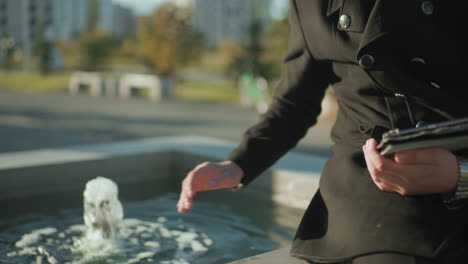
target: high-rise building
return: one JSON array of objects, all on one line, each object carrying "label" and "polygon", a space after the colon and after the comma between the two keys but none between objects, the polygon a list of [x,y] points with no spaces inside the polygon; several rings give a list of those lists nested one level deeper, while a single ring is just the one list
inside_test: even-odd
[{"label": "high-rise building", "polygon": [[[86,30],[89,22],[90,6],[90,0],[0,0],[0,38],[8,37],[13,39],[15,44],[22,49],[26,60],[26,65],[30,65],[34,40],[41,34],[50,41],[65,40],[73,39]],[[110,0],[96,0],[98,12],[97,16],[97,26],[104,31],[122,37],[132,35],[135,31],[135,16],[131,10],[115,4]]]},{"label": "high-rise building", "polygon": [[51,34],[51,28],[54,22],[53,17],[53,9],[52,0],[33,1],[31,0],[2,0],[0,4],[2,11],[0,17],[1,22],[0,31],[3,36],[8,36],[14,38],[17,43],[25,43],[32,40],[40,33],[44,33]]},{"label": "high-rise building", "polygon": [[55,38],[58,39],[70,40],[78,36],[82,32],[86,30],[88,21],[88,14],[89,2],[85,0],[54,0],[54,24]]},{"label": "high-rise building", "polygon": [[129,8],[118,5],[113,5],[113,26],[112,33],[116,36],[120,37],[129,36],[133,35],[136,31],[136,20],[133,11]]},{"label": "high-rise building", "polygon": [[97,5],[98,3],[97,9],[98,7],[98,21],[97,26],[102,30],[106,32],[112,33],[113,32],[114,24],[114,11],[113,4],[111,0],[98,0]]},{"label": "high-rise building", "polygon": [[[62,39],[69,40],[74,38],[87,29],[90,4],[89,0],[0,0],[0,37],[5,36],[12,37],[19,44],[27,44],[32,42],[38,34],[43,33],[52,41]],[[98,27],[104,31],[113,34],[121,36],[132,35],[135,31],[135,17],[131,9],[114,4],[111,0],[97,0],[98,6]]]},{"label": "high-rise building", "polygon": [[22,47],[26,60],[26,65],[30,65],[31,54],[34,41],[38,36],[43,34],[44,37],[51,40],[56,36],[54,28],[54,15],[53,0],[1,0],[0,5],[2,10],[0,13],[0,37],[4,38],[5,37],[12,38],[17,46]]},{"label": "high-rise building", "polygon": [[229,39],[237,41],[245,39],[248,35],[249,29],[253,22],[258,22],[265,26],[271,21],[271,10],[272,0],[231,0],[227,1],[213,0],[195,0],[194,11],[194,23],[195,29],[204,35],[206,45],[211,47],[215,46],[225,39]]}]

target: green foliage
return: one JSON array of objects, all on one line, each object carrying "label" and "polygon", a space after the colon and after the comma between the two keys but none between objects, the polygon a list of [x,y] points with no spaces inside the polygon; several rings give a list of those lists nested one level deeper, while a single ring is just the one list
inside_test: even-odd
[{"label": "green foliage", "polygon": [[288,45],[288,39],[289,31],[288,22],[286,18],[274,22],[261,40],[263,44],[265,53],[264,51],[260,56],[259,60],[264,66],[263,70],[265,75],[268,79],[277,79],[282,75],[283,71],[283,61],[287,51]]},{"label": "green foliage", "polygon": [[105,67],[115,51],[119,46],[119,41],[108,33],[103,31],[98,28],[99,12],[99,7],[98,0],[88,0],[89,5],[88,9],[87,26],[86,31],[82,33],[75,39],[68,41],[59,41],[57,45],[63,55],[64,55],[66,68],[78,68],[86,70],[97,70],[100,68]]},{"label": "green foliage", "polygon": [[233,56],[230,63],[228,67],[228,71],[233,78],[237,79],[242,72],[251,72],[257,75],[263,75],[263,65],[259,62],[260,55],[264,52],[264,48],[261,41],[262,31],[262,24],[258,21],[253,21],[250,26],[248,34],[246,40],[240,46],[240,50],[234,51]]},{"label": "green foliage", "polygon": [[109,35],[99,30],[95,30],[83,34],[78,41],[79,43],[80,51],[83,56],[81,64],[83,68],[90,70],[94,70],[99,67],[105,66],[110,57],[119,45],[118,41]]},{"label": "green foliage", "polygon": [[192,15],[189,9],[181,8],[171,3],[167,3],[158,9],[150,16],[141,18],[138,23],[137,44],[137,55],[144,63],[152,68],[157,74],[164,75],[169,75],[189,62],[198,59],[201,52],[201,37],[191,28]]},{"label": "green foliage", "polygon": [[286,52],[288,39],[288,27],[287,20],[281,20],[273,23],[268,31],[264,31],[260,22],[253,22],[250,27],[248,38],[240,45],[225,44],[220,45],[219,49],[224,54],[229,53],[230,57],[227,69],[230,76],[237,79],[242,72],[248,72],[265,77],[268,80],[276,79],[282,74],[282,63],[283,57]]},{"label": "green foliage", "polygon": [[33,43],[33,55],[36,62],[37,67],[39,71],[42,75],[47,75],[51,70],[52,51],[53,47],[53,43],[48,39],[47,39],[45,27],[41,26],[39,33],[35,39]]},{"label": "green foliage", "polygon": [[83,33],[78,39],[69,41],[59,41],[58,46],[65,58],[65,65],[70,68],[81,68],[87,70],[95,70],[107,66],[109,61],[114,55],[120,46],[120,41],[108,34],[98,29],[92,31]]}]

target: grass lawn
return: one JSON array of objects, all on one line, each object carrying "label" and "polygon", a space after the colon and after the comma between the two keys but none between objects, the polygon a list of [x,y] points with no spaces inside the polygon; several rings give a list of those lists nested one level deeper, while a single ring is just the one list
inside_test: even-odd
[{"label": "grass lawn", "polygon": [[182,81],[176,84],[172,93],[175,98],[186,100],[207,101],[211,101],[233,103],[239,103],[239,93],[237,88],[234,82],[226,80],[214,80],[210,81],[206,80],[189,80],[187,81]]},{"label": "grass lawn", "polygon": [[68,81],[71,73],[65,72],[53,73],[43,76],[36,72],[29,72],[13,71],[9,72],[5,71],[0,71],[0,88],[9,89],[18,91],[33,92],[45,92],[62,90],[66,90],[68,86]]},{"label": "grass lawn", "polygon": [[[232,103],[239,103],[239,97],[238,89],[233,81],[223,80],[189,80],[177,82],[173,89],[172,94],[176,99],[198,101],[206,101]],[[71,72],[51,73],[45,76],[43,76],[36,72],[6,71],[0,71],[0,88],[23,92],[42,92],[63,91],[68,88],[68,83]]]}]

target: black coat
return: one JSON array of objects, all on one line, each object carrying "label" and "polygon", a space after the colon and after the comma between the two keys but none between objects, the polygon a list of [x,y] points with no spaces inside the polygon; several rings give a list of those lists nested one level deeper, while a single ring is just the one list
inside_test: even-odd
[{"label": "black coat", "polygon": [[[368,173],[361,148],[375,126],[387,129],[413,127],[417,121],[434,122],[468,116],[466,78],[468,74],[465,62],[465,44],[461,38],[465,26],[462,20],[463,8],[457,8],[452,1],[400,0],[292,0],[290,8],[290,40],[288,53],[285,59],[286,73],[275,93],[274,101],[262,120],[247,131],[240,144],[229,157],[245,171],[244,184],[247,184],[276,161],[299,141],[316,121],[325,89],[332,84],[339,103],[339,113],[331,134],[334,143],[333,150],[334,154],[323,170],[318,192],[308,208],[298,229],[291,253],[297,257],[320,260],[342,260],[374,252],[393,252],[434,258],[453,248],[457,237],[467,242],[468,210],[449,211],[444,205],[439,194],[407,197],[378,190]],[[462,247],[457,241],[455,247]]]}]

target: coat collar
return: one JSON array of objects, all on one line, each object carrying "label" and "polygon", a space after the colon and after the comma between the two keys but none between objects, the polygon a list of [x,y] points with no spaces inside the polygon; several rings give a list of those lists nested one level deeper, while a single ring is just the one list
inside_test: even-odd
[{"label": "coat collar", "polygon": [[390,1],[376,0],[368,19],[367,23],[361,38],[357,52],[357,58],[361,57],[363,52],[372,44],[383,37],[389,34],[390,32],[388,23],[390,23],[387,19],[391,20],[395,19],[395,15],[392,17],[388,17],[385,8],[389,8],[388,2],[400,2],[395,0]]},{"label": "coat collar", "polygon": [[343,3],[343,0],[329,0],[328,4],[327,15],[327,16],[331,16],[334,13],[340,9]]},{"label": "coat collar", "polygon": [[[386,17],[385,10],[384,8],[389,8],[389,4],[385,3],[387,6],[384,7],[384,2],[401,2],[398,0],[387,1],[379,0],[375,0],[375,3],[369,16],[368,21],[365,28],[361,38],[358,50],[356,55],[359,57],[362,55],[362,51],[383,36],[388,34],[388,28],[384,23],[386,19],[395,19],[391,17]],[[343,6],[347,0],[334,0],[329,0],[326,15],[331,16],[340,11]],[[348,0],[349,1],[356,1],[354,0]]]}]

